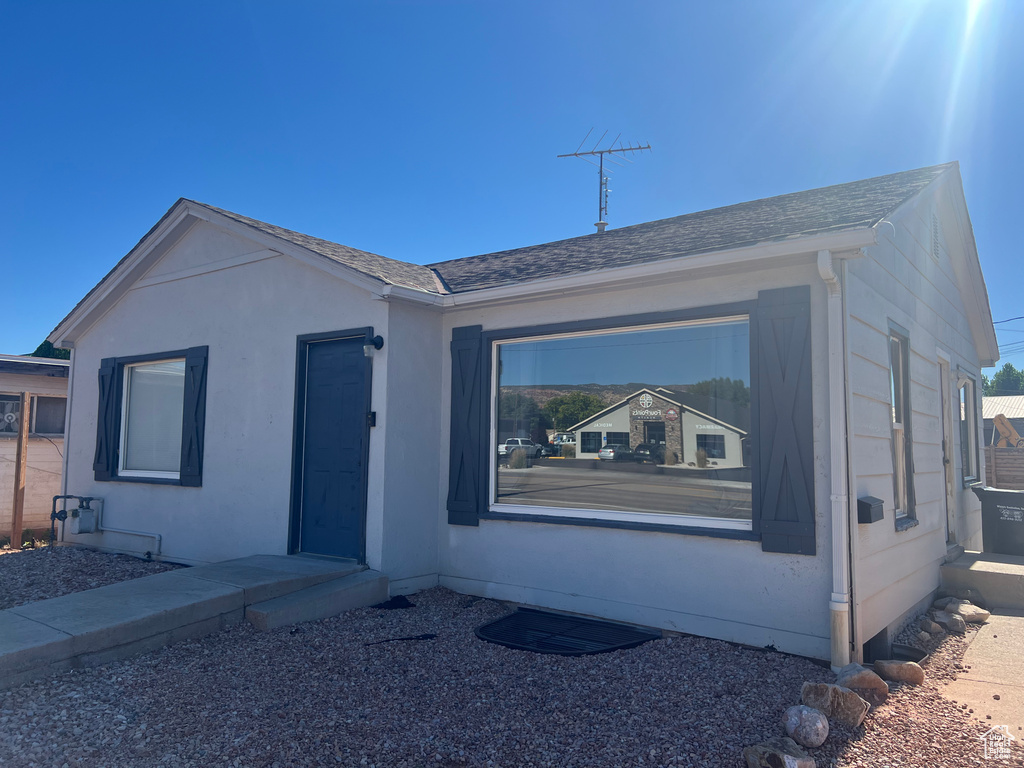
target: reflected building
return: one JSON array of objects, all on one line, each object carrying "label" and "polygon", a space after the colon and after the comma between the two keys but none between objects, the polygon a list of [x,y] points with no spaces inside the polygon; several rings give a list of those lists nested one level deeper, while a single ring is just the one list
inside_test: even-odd
[{"label": "reflected building", "polygon": [[568,430],[575,435],[578,459],[596,459],[598,451],[605,445],[618,444],[634,449],[642,442],[662,446],[664,450],[664,464],[703,468],[736,468],[749,466],[750,410],[731,401],[658,387],[640,389],[622,400],[574,425]]}]

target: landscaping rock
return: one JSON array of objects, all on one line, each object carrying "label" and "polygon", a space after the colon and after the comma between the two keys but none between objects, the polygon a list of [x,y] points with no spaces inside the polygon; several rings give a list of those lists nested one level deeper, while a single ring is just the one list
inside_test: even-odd
[{"label": "landscaping rock", "polygon": [[934,615],[934,621],[948,631],[957,634],[966,634],[966,624],[964,620],[961,616],[943,611],[937,611]]},{"label": "landscaping rock", "polygon": [[829,730],[828,720],[822,712],[804,705],[795,705],[786,710],[783,720],[788,736],[802,746],[815,748],[821,745],[826,740]]},{"label": "landscaping rock", "polygon": [[884,679],[893,681],[909,683],[913,685],[920,685],[924,682],[925,676],[924,670],[917,663],[910,661],[888,660],[876,660],[873,665],[876,672]]},{"label": "landscaping rock", "polygon": [[948,605],[959,601],[959,598],[952,596],[948,596],[937,599],[933,604],[933,606],[936,610],[945,611]]},{"label": "landscaping rock", "polygon": [[838,671],[836,684],[853,691],[863,699],[873,706],[878,706],[887,700],[889,692],[887,683],[875,672],[857,663],[852,663]]},{"label": "landscaping rock", "polygon": [[839,722],[852,728],[859,726],[870,708],[870,704],[853,691],[835,684],[804,682],[801,691],[801,700],[803,704],[820,711],[828,718]]},{"label": "landscaping rock", "polygon": [[930,642],[931,636],[928,632],[922,631],[917,633],[916,637],[919,642],[923,644]]},{"label": "landscaping rock", "polygon": [[919,623],[921,630],[931,634],[937,634],[943,631],[943,629],[940,625],[926,617],[922,617]]},{"label": "landscaping rock", "polygon": [[959,615],[967,623],[984,623],[991,617],[991,613],[967,601],[958,601],[947,606],[947,611],[955,615]]},{"label": "landscaping rock", "polygon": [[816,762],[802,750],[798,743],[787,737],[776,737],[756,745],[750,746],[743,750],[743,756],[748,768],[816,768]]}]

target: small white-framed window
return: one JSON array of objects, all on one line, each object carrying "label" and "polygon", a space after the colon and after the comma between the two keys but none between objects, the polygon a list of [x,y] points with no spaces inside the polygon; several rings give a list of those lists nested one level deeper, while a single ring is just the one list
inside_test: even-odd
[{"label": "small white-framed window", "polygon": [[914,500],[912,446],[909,364],[909,341],[907,335],[891,323],[888,342],[890,369],[890,394],[891,432],[893,464],[894,508],[896,521],[914,517]]},{"label": "small white-framed window", "polygon": [[124,365],[122,385],[123,389],[118,467],[118,476],[178,479],[181,460],[183,401],[185,378],[185,358],[143,362]]},{"label": "small white-framed window", "polygon": [[42,436],[63,436],[65,429],[65,420],[67,399],[63,397],[33,396],[31,422],[31,433]]},{"label": "small white-framed window", "polygon": [[962,382],[959,387],[959,398],[960,402],[959,415],[961,461],[963,482],[968,483],[977,480],[978,476],[977,410],[976,391],[976,384],[974,378],[962,374]]}]

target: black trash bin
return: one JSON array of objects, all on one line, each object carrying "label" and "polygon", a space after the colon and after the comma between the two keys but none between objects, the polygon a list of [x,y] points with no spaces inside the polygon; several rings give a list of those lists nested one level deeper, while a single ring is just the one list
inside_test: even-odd
[{"label": "black trash bin", "polygon": [[988,553],[1024,556],[1024,491],[1006,490],[988,487],[975,486],[972,489],[982,503],[982,522],[983,550]]}]

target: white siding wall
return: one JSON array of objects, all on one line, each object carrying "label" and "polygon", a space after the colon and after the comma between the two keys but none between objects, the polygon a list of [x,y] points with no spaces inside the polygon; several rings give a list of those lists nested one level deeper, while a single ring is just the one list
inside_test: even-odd
[{"label": "white siding wall", "polygon": [[[816,531],[817,556],[797,556],[761,552],[760,542],[736,541],[708,537],[536,523],[481,521],[479,527],[448,526],[445,502],[447,492],[449,403],[444,401],[440,498],[440,582],[460,591],[706,635],[761,646],[771,643],[784,650],[824,658],[829,658],[829,601],[831,585],[828,459],[829,455],[825,289],[815,267],[809,263],[768,271],[682,280],[662,280],[644,287],[448,312],[445,316],[445,340],[450,339],[452,327],[481,323],[485,330],[522,326],[524,317],[541,324],[686,308],[755,299],[760,289],[811,284]],[[444,391],[448,391],[450,356],[445,352]]]},{"label": "white siding wall", "polygon": [[[864,258],[848,261],[846,271],[848,355],[847,363],[853,501],[868,494],[885,500],[885,520],[854,527],[856,639],[862,644],[884,628],[894,629],[899,620],[939,586],[939,568],[946,553],[946,497],[942,458],[942,424],[940,403],[938,349],[950,357],[954,380],[946,402],[956,403],[955,378],[958,365],[972,372],[980,385],[979,362],[947,248],[961,246],[942,237],[937,259],[932,256],[932,212],[938,210],[936,201],[928,194],[879,227],[879,242]],[[909,368],[917,526],[901,532],[895,529],[888,339],[889,320],[909,331]],[[959,434],[954,411],[952,436],[957,483],[956,541],[968,548],[980,548],[980,506],[972,493],[960,487]]]}]

